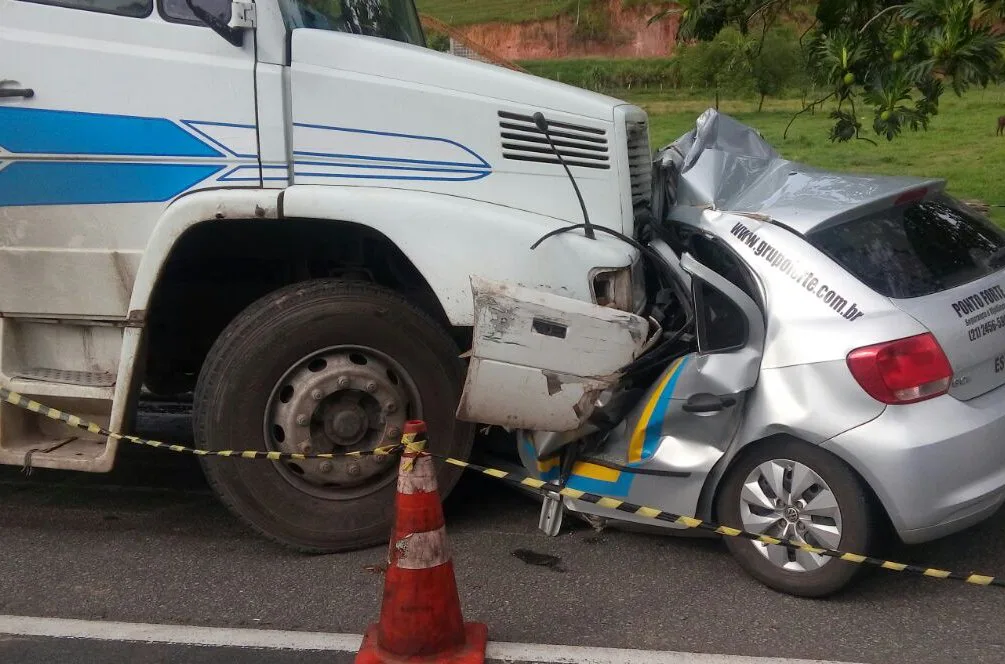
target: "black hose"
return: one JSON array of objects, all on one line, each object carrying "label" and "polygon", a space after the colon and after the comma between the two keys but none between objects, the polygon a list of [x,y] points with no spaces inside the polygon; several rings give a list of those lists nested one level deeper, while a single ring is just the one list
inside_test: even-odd
[{"label": "black hose", "polygon": [[[637,249],[650,260],[672,289],[684,312],[685,320],[681,327],[651,349],[617,370],[623,374],[638,374],[641,366],[647,371],[666,359],[660,353],[666,351],[682,337],[686,330],[694,324],[695,314],[692,304],[676,272],[670,267],[659,253],[620,232],[601,226],[595,226],[594,229],[611,235]],[[585,224],[577,224],[552,230],[540,238],[530,247],[532,251],[546,240],[566,232],[584,228]]]}]

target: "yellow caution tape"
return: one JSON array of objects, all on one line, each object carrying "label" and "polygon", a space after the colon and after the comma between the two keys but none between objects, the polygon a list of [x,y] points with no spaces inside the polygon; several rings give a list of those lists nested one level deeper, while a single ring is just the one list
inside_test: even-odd
[{"label": "yellow caution tape", "polygon": [[214,456],[230,458],[278,460],[283,459],[326,459],[394,454],[405,448],[412,454],[426,454],[452,465],[477,472],[516,485],[527,487],[544,493],[555,494],[644,518],[676,524],[691,529],[699,529],[730,537],[739,537],[772,545],[783,546],[837,559],[854,564],[862,564],[899,572],[906,572],[931,578],[955,580],[975,585],[1005,587],[1005,579],[973,573],[962,573],[890,561],[835,549],[817,547],[787,539],[776,538],[686,516],[601,495],[561,486],[528,476],[488,467],[424,451],[424,440],[415,440],[416,436],[406,433],[401,443],[372,450],[341,453],[304,454],[260,451],[206,450],[165,443],[117,433],[78,417],[36,402],[8,389],[0,388],[0,400],[89,432],[149,447],[202,456]]},{"label": "yellow caution tape", "polygon": [[471,470],[512,484],[524,486],[546,493],[560,495],[640,517],[676,524],[691,529],[699,529],[731,537],[739,537],[772,545],[783,546],[837,559],[852,563],[879,567],[889,570],[920,575],[931,578],[956,580],[976,585],[1005,587],[1005,579],[972,573],[968,574],[890,561],[863,555],[826,548],[817,547],[787,539],[782,539],[754,533],[727,526],[632,503],[618,499],[564,487],[532,478],[447,457],[429,454],[450,464]]},{"label": "yellow caution tape", "polygon": [[5,388],[0,388],[0,400],[64,423],[69,426],[115,439],[153,448],[163,449],[174,452],[206,457],[213,456],[230,458],[280,460],[332,459],[345,457],[386,456],[394,454],[402,448],[401,443],[381,447],[371,450],[336,453],[320,453],[314,454],[248,450],[207,450],[171,444],[113,432],[103,427],[57,409],[46,406]]}]

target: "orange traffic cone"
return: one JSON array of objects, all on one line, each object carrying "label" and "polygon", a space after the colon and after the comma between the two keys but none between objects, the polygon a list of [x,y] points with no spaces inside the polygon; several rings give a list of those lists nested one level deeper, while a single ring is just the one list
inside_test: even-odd
[{"label": "orange traffic cone", "polygon": [[432,458],[422,454],[426,439],[426,427],[423,421],[411,421],[405,424],[403,441],[406,447],[400,462],[396,504],[396,525],[389,547],[388,563],[379,622],[368,627],[355,664],[484,664],[488,627],[478,623],[463,623],[454,573]]}]

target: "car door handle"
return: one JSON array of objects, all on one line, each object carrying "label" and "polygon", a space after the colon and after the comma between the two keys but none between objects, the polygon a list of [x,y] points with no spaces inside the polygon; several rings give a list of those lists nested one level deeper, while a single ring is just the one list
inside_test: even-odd
[{"label": "car door handle", "polygon": [[685,412],[694,413],[708,413],[721,411],[736,404],[736,399],[729,396],[722,397],[706,393],[700,393],[690,396],[682,408]]},{"label": "car door handle", "polygon": [[28,99],[34,97],[34,90],[30,88],[4,88],[0,87],[0,98],[16,98],[18,97]]}]

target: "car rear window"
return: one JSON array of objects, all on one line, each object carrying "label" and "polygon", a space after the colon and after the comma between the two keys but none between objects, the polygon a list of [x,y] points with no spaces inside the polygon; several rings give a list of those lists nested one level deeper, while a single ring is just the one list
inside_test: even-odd
[{"label": "car rear window", "polygon": [[894,298],[913,298],[949,289],[985,276],[1005,263],[1005,232],[984,218],[967,210],[949,196],[941,195],[932,199],[892,208],[883,212],[836,225],[808,235],[806,239],[879,294]]}]

